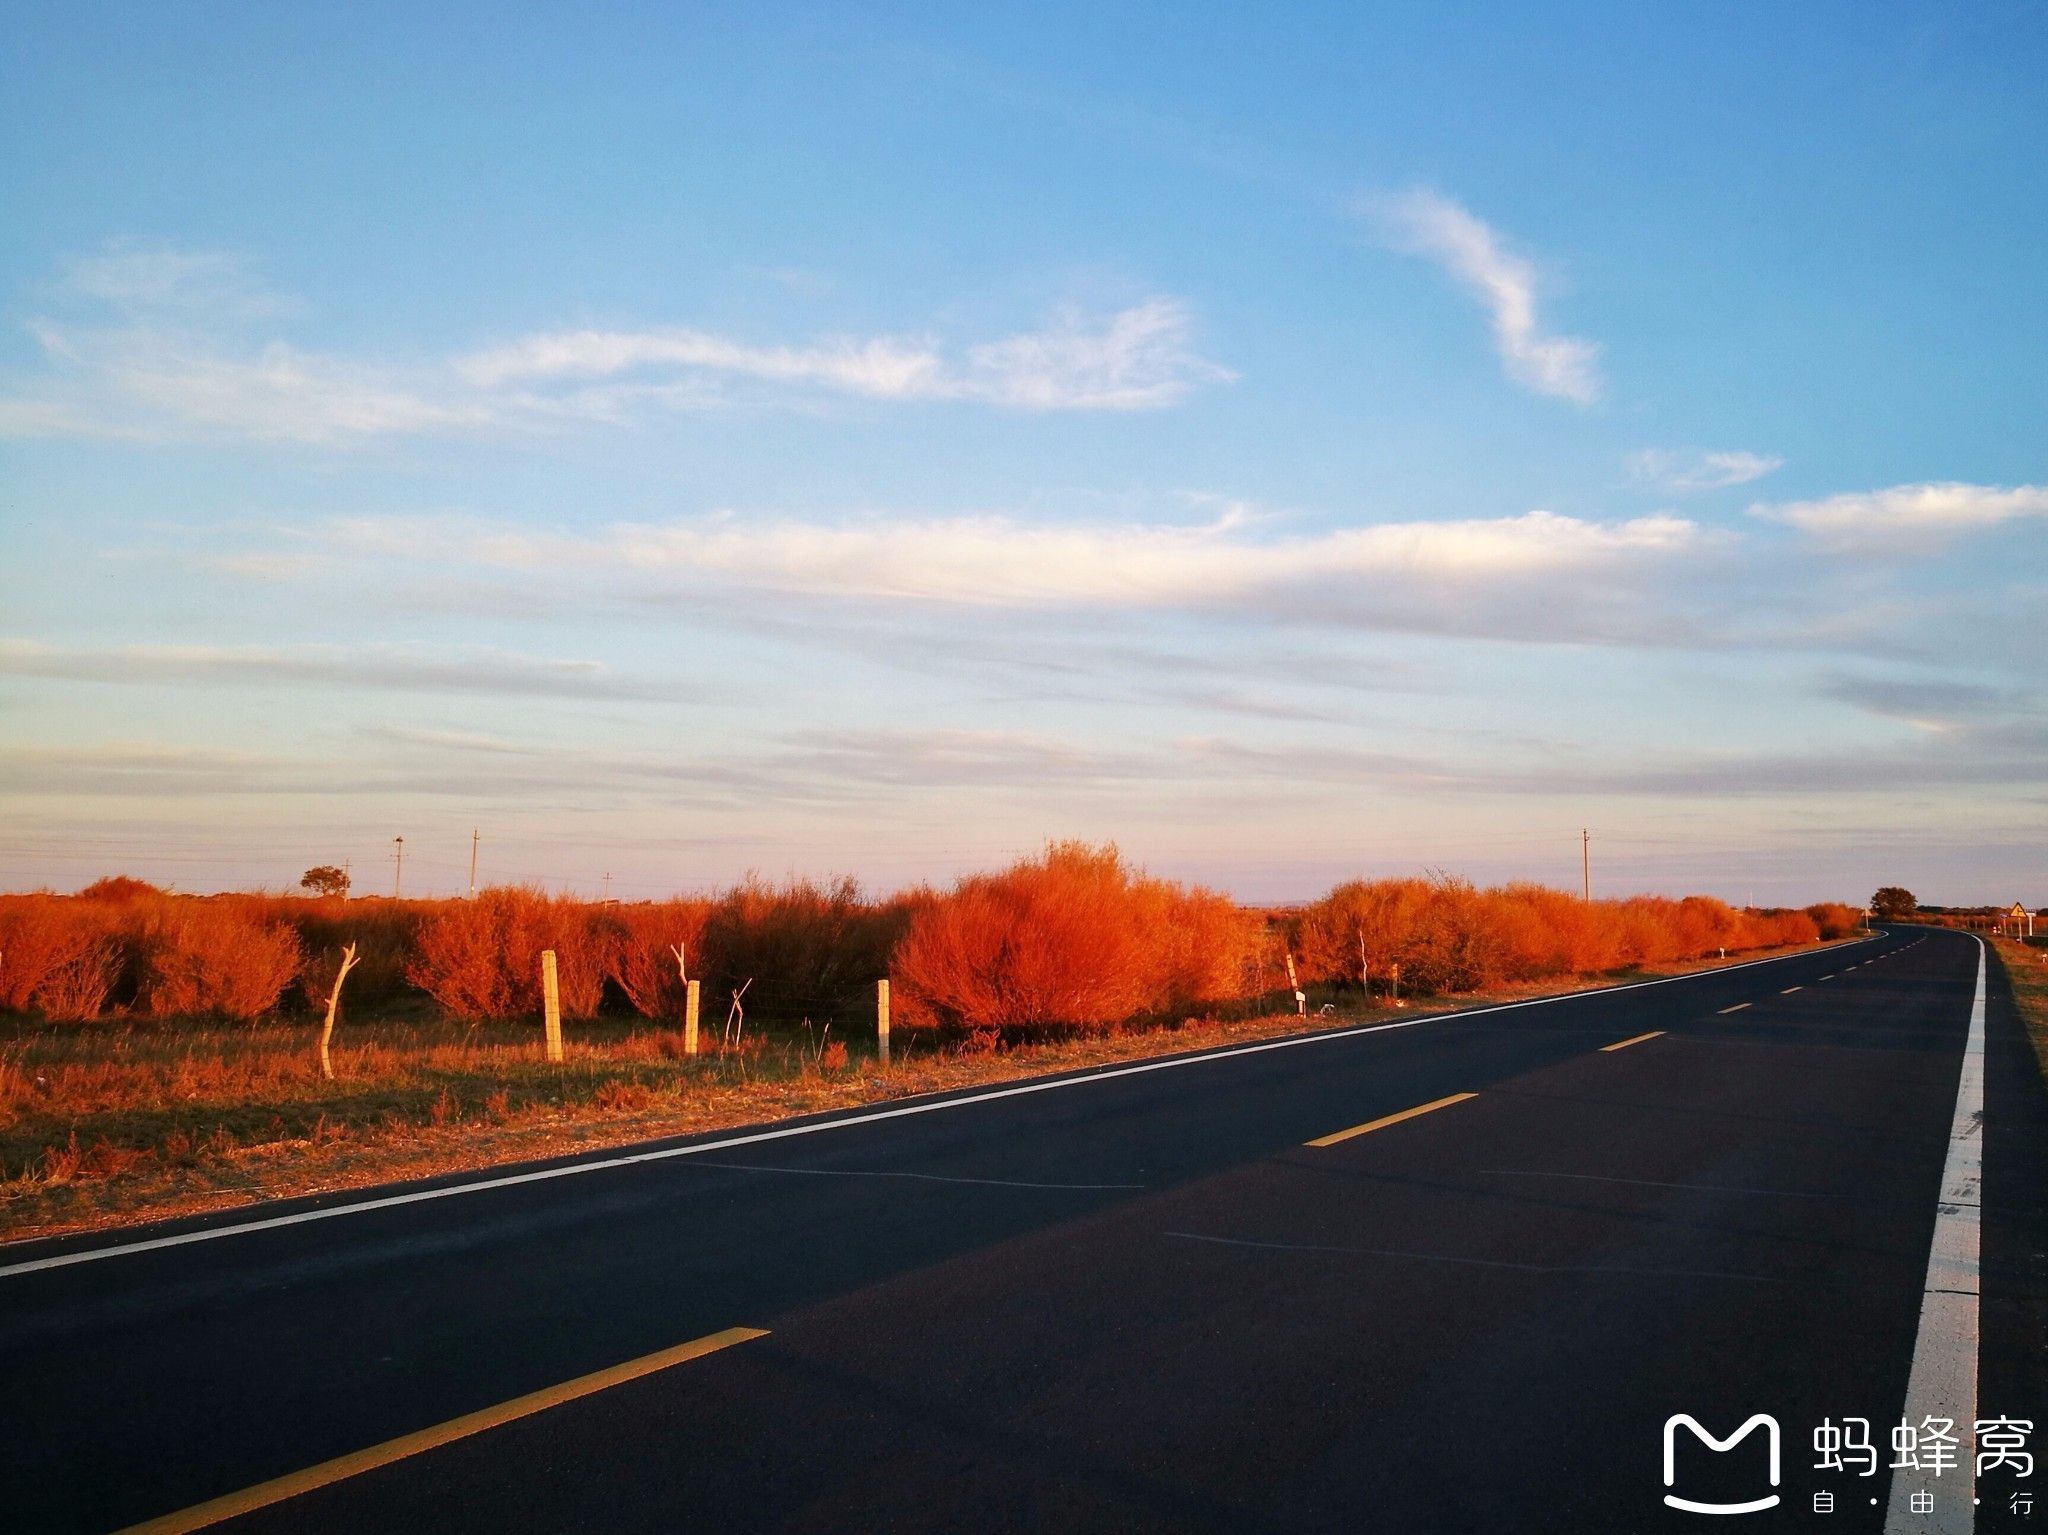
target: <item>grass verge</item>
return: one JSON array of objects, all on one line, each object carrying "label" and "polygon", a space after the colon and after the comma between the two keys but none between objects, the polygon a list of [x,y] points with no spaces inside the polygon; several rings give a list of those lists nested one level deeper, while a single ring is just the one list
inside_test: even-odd
[{"label": "grass verge", "polygon": [[[867,1046],[816,1034],[758,1036],[687,1059],[678,1029],[611,1021],[578,1026],[561,1065],[546,1062],[533,1024],[464,1025],[400,1020],[347,1026],[332,1082],[318,1076],[306,1026],[18,1025],[0,1035],[0,1238],[9,1240],[125,1225],[258,1202],[467,1170],[1264,1038],[1555,994],[1548,984],[1415,1000],[1404,1011],[1337,998],[1328,1017],[1199,1018],[1006,1046],[982,1038],[937,1046],[924,1036],[898,1034],[895,1063],[882,1073]],[[1748,962],[1755,953],[1726,961],[1665,965],[1581,982],[1567,990],[1606,986]]]},{"label": "grass verge", "polygon": [[2048,950],[1995,936],[1990,941],[2007,976],[2016,1006],[2044,1077],[2048,1077]]}]

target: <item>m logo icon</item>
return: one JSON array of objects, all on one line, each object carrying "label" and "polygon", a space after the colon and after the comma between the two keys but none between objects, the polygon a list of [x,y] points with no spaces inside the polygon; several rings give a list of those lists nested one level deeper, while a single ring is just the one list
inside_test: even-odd
[{"label": "m logo icon", "polygon": [[[1663,1480],[1668,1489],[1676,1483],[1676,1431],[1682,1424],[1712,1451],[1723,1452],[1730,1450],[1760,1426],[1766,1430],[1769,1480],[1773,1488],[1780,1484],[1781,1464],[1780,1428],[1775,1419],[1763,1413],[1755,1414],[1724,1440],[1713,1437],[1696,1419],[1682,1412],[1667,1419],[1663,1431]],[[1760,1511],[1776,1506],[1781,1501],[1776,1492],[1752,1501],[1737,1503],[1708,1503],[1689,1500],[1667,1493],[1663,1500],[1668,1506],[1685,1511],[1714,1515],[1732,1515]]]}]

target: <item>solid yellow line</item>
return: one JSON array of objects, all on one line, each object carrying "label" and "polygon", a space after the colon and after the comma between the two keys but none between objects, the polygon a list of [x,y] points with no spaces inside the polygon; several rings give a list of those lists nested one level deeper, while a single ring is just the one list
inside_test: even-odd
[{"label": "solid yellow line", "polygon": [[735,1327],[558,1384],[179,1511],[128,1527],[117,1535],[178,1535],[218,1523],[576,1399],[767,1334],[763,1329]]},{"label": "solid yellow line", "polygon": [[1420,1105],[1347,1129],[1306,1142],[1309,1147],[1326,1147],[1421,1115],[1477,1096],[1476,1092],[1461,1092]]},{"label": "solid yellow line", "polygon": [[1666,1031],[1652,1031],[1602,1047],[1602,1052],[1613,1052],[1660,1036]]}]

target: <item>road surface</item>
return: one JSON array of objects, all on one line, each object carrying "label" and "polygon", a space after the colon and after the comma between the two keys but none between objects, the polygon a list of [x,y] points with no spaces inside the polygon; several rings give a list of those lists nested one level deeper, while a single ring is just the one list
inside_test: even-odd
[{"label": "road surface", "polygon": [[[2013,1468],[1893,1477],[1889,1427],[1962,1383],[1980,1416],[2041,1417],[2046,1103],[1997,967],[1970,936],[1899,927],[1866,942],[1649,985],[1342,1031],[677,1141],[623,1166],[618,1153],[0,1250],[0,1481],[9,1529],[198,1528],[193,1508],[413,1434],[421,1437],[252,1495],[223,1530],[287,1530],[1651,1530],[1669,1528],[2048,1529],[2048,1513],[2012,1515]],[[1681,1412],[1721,1439],[1761,1412],[1781,1427],[1782,1475],[1771,1485],[1760,1432],[1720,1453],[1681,1431],[1667,1488],[1662,1433]],[[1814,1429],[1856,1417],[1874,1424],[1876,1474],[1815,1468]],[[1731,1522],[1670,1509],[1666,1497],[1779,1502]],[[1982,1290],[1929,1257],[1981,1230]],[[1974,1018],[1985,1082],[1981,1107],[1968,1104]],[[1981,1206],[1948,1188],[1981,1159]],[[1937,1515],[1907,1514],[1923,1482],[1944,1496]]]}]

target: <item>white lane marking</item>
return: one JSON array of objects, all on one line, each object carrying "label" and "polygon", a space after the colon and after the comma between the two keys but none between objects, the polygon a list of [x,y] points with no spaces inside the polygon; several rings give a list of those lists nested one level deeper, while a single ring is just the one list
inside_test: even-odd
[{"label": "white lane marking", "polygon": [[1781,1282],[1771,1276],[1684,1269],[1654,1269],[1607,1265],[1541,1265],[1505,1260],[1492,1260],[1422,1252],[1329,1245],[1268,1242],[1178,1231],[1166,1231],[1161,1234],[1171,1238],[1229,1247],[1271,1251],[1315,1253],[1402,1259],[1516,1271],[1546,1275],[1573,1273],[1607,1274],[1637,1277],[1685,1277],[1721,1279],[1765,1283]]},{"label": "white lane marking", "polygon": [[[1917,1334],[1904,1405],[1905,1421],[1918,1424],[1930,1416],[1952,1420],[1958,1431],[1975,1421],[1978,1351],[1987,949],[1980,938],[1979,966],[1930,1248]],[[1964,1454],[1951,1474],[1912,1481],[1894,1476],[1884,1535],[1968,1535],[1974,1528],[1974,1460]],[[1931,1514],[1907,1511],[1910,1492],[1931,1491],[1936,1505]]]},{"label": "white lane marking", "polygon": [[1093,1191],[1145,1189],[1147,1185],[1135,1183],[1057,1183],[946,1176],[912,1172],[872,1170],[845,1170],[697,1161],[688,1165],[693,1167],[748,1172],[820,1177],[897,1179],[947,1184],[1039,1190]]},{"label": "white lane marking", "polygon": [[1617,987],[1595,988],[1548,997],[1223,1048],[1214,1051],[1142,1062],[1068,1077],[784,1127],[688,1145],[564,1165],[406,1193],[31,1260],[0,1267],[0,1278],[369,1212],[735,1148],[1079,1086],[1119,1078],[1436,1023],[1442,1023],[1701,979],[1807,957],[1796,953]]}]

